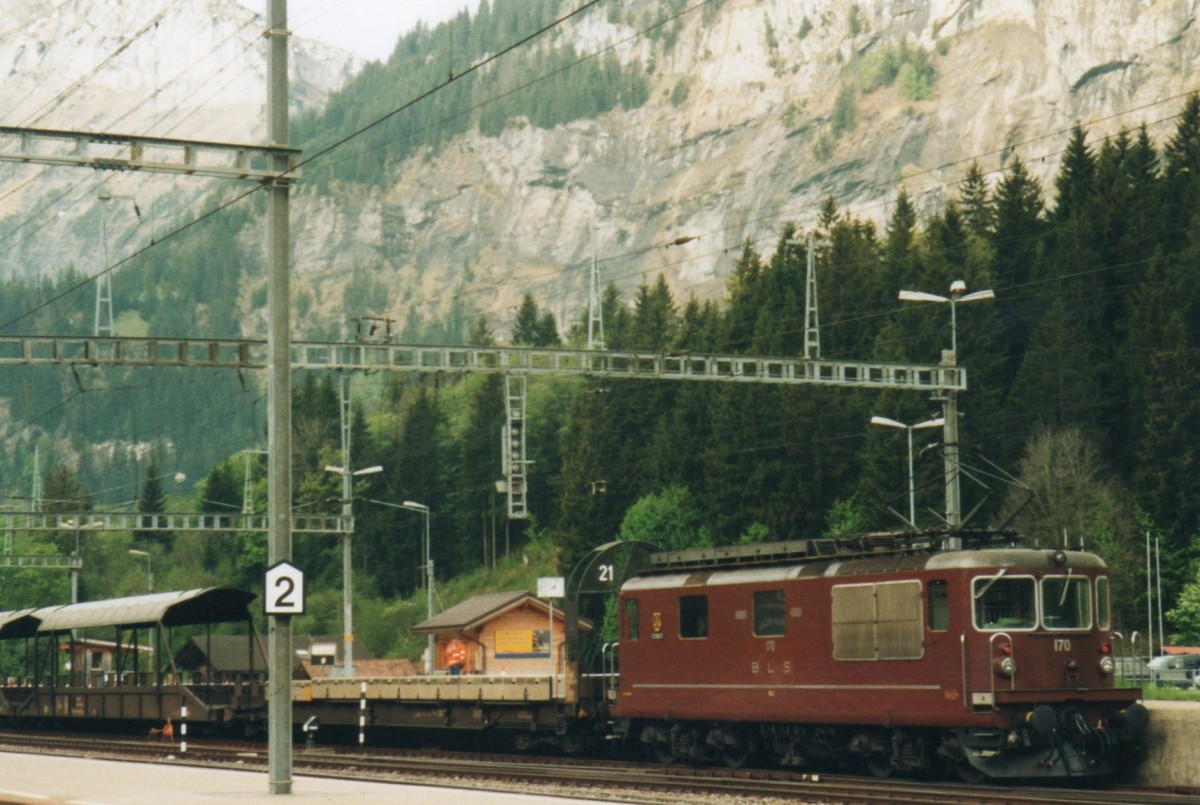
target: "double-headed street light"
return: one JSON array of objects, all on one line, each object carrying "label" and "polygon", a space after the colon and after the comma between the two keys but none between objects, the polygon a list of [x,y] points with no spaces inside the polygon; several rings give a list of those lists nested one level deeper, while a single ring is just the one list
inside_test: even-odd
[{"label": "double-headed street light", "polygon": [[[343,561],[343,625],[344,655],[343,673],[345,677],[354,677],[353,654],[352,575],[351,557],[352,553],[351,542],[352,532],[348,526],[342,533]],[[341,467],[326,465],[325,471],[341,475],[343,480],[343,515],[348,523],[352,523],[352,489],[353,477],[382,472],[383,467],[378,465],[365,468],[353,472]]]},{"label": "double-headed street light", "polygon": [[[958,419],[955,393],[949,389],[942,397],[944,426],[946,498],[946,522],[950,529],[958,529],[962,524],[958,461]],[[957,335],[956,304],[961,303],[995,299],[995,294],[991,289],[967,293],[964,280],[956,280],[951,284],[949,297],[917,291],[900,290],[899,301],[949,303],[951,310],[951,349],[943,354],[942,364],[952,370],[957,369]],[[959,547],[961,543],[958,537],[950,537],[950,547]]]},{"label": "double-headed street light", "polygon": [[907,430],[908,461],[909,526],[916,528],[915,505],[915,487],[913,457],[913,431],[917,430],[943,426],[945,420],[941,417],[927,420],[916,424],[910,425],[888,418],[880,416],[872,416],[870,424]]},{"label": "double-headed street light", "polygon": [[153,593],[154,581],[152,570],[152,562],[151,555],[148,551],[136,549],[129,549],[129,555],[136,556],[145,557],[147,564],[148,592]]},{"label": "double-headed street light", "polygon": [[[411,501],[405,501],[398,507],[424,514],[424,551],[426,578],[427,606],[427,618],[433,618],[433,589],[434,565],[431,554],[430,533],[430,509],[427,505]],[[425,661],[425,669],[427,674],[432,674],[434,662],[434,635],[429,633]]]},{"label": "double-headed street light", "polygon": [[962,280],[956,280],[951,285],[949,297],[918,291],[901,290],[898,295],[899,301],[922,302],[949,303],[951,308],[951,351],[954,355],[954,362],[950,365],[956,365],[957,346],[956,341],[956,304],[977,301],[992,300],[996,297],[992,290],[988,290],[966,293],[966,283]]}]

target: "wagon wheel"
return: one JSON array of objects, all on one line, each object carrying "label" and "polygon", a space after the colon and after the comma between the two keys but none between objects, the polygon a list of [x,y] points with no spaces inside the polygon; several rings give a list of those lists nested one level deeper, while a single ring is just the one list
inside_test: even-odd
[{"label": "wagon wheel", "polygon": [[894,770],[889,756],[882,752],[873,752],[865,757],[865,764],[867,769],[871,775],[877,778],[886,778],[891,776]]}]

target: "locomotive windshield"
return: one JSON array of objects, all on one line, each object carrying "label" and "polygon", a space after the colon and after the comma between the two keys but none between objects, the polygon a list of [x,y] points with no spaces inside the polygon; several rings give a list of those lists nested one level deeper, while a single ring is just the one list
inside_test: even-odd
[{"label": "locomotive windshield", "polygon": [[981,630],[1032,629],[1037,625],[1036,592],[1035,580],[1030,577],[1009,577],[993,576],[974,579],[974,614],[976,627]]},{"label": "locomotive windshield", "polygon": [[1091,585],[1088,577],[1078,576],[1050,576],[1041,580],[1043,625],[1047,630],[1085,630],[1091,628]]}]

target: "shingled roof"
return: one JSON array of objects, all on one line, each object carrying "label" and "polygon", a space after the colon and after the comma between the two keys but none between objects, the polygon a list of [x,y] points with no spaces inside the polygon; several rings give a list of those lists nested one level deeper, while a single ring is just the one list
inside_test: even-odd
[{"label": "shingled roof", "polygon": [[[549,612],[549,605],[529,591],[511,591],[509,592],[490,593],[473,596],[412,627],[412,634],[427,634],[452,631],[463,631],[480,626],[507,612],[526,605],[532,606],[544,612]],[[590,629],[592,623],[582,618],[579,623],[581,628]],[[563,616],[559,608],[555,607],[556,619]]]},{"label": "shingled roof", "polygon": [[527,602],[543,610],[548,610],[547,605],[527,590],[482,594],[473,596],[416,625],[412,629],[413,634],[423,634],[450,631],[461,631],[478,626]]}]

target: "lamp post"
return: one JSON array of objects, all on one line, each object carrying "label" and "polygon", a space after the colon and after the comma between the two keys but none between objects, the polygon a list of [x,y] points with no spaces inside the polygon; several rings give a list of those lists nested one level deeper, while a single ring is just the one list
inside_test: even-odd
[{"label": "lamp post", "polygon": [[[344,651],[343,676],[354,677],[353,654],[352,578],[351,549],[352,526],[348,526],[342,533],[343,573],[343,629]],[[352,472],[345,468],[327,465],[325,471],[340,475],[343,480],[343,515],[347,523],[352,523],[352,489],[353,477],[381,472],[383,468],[378,465],[365,468]]]},{"label": "lamp post", "polygon": [[129,549],[129,555],[136,556],[145,557],[147,562],[148,592],[153,593],[154,581],[152,570],[152,563],[151,554],[147,551],[136,549]]},{"label": "lamp post", "polygon": [[[404,501],[399,508],[420,512],[424,515],[424,551],[426,578],[427,608],[427,618],[433,618],[433,587],[434,565],[431,554],[430,535],[430,508],[426,505],[411,501]],[[433,670],[434,660],[434,637],[431,632],[428,637],[425,665],[426,673],[431,674]]]},{"label": "lamp post", "polygon": [[[946,496],[946,523],[951,530],[956,529],[962,525],[958,464],[958,419],[955,392],[947,391],[942,399],[943,404]],[[951,369],[957,369],[957,337],[956,304],[995,299],[995,294],[991,289],[967,293],[964,280],[956,280],[951,284],[949,297],[917,291],[900,290],[899,301],[949,303],[951,310],[951,350],[943,352],[942,364]],[[948,547],[953,548],[961,547],[960,538],[951,537]]]},{"label": "lamp post", "polygon": [[915,507],[915,487],[913,457],[913,431],[917,430],[943,426],[945,421],[941,417],[910,425],[888,418],[880,416],[872,416],[870,423],[874,425],[903,429],[907,431],[908,461],[909,526],[916,528]]}]

